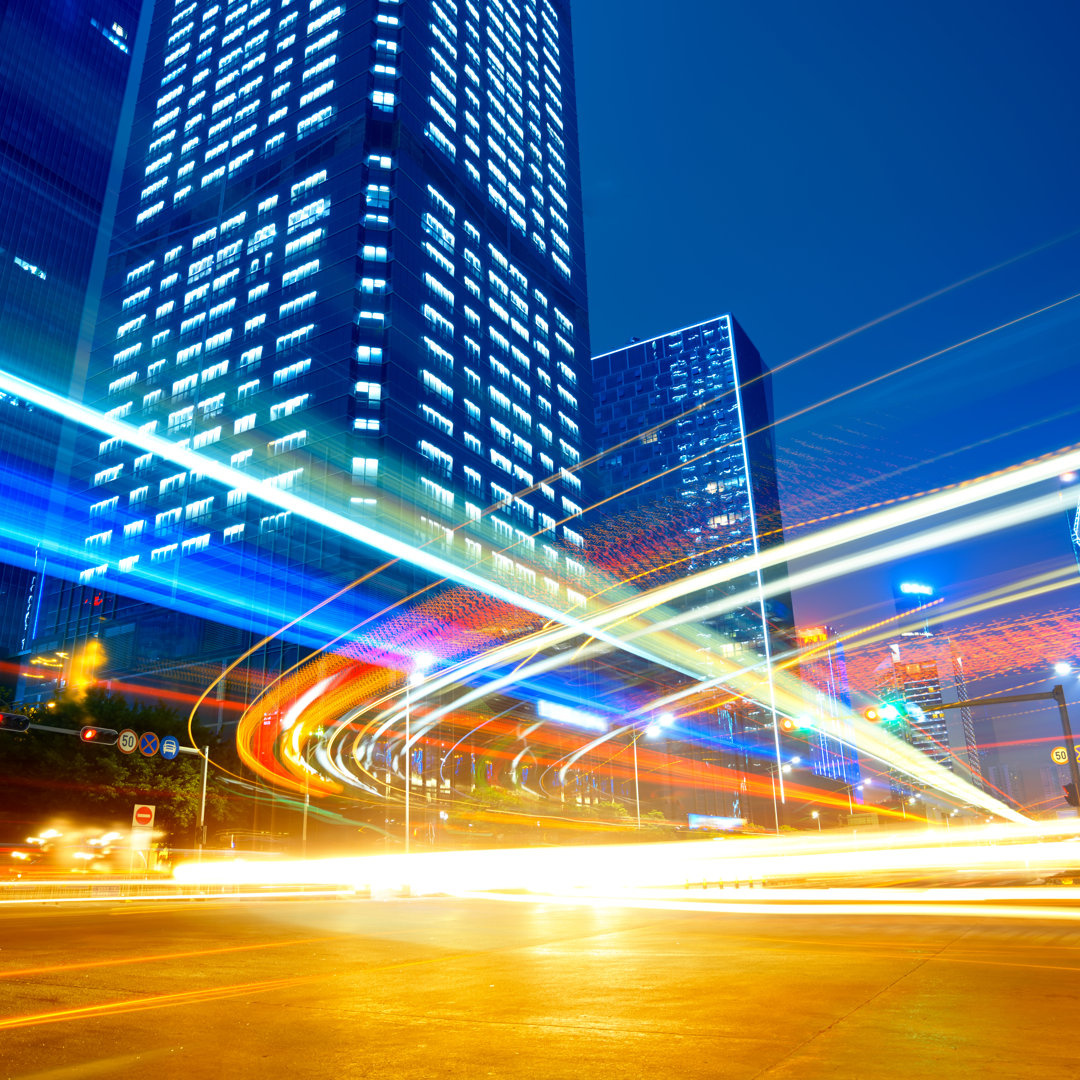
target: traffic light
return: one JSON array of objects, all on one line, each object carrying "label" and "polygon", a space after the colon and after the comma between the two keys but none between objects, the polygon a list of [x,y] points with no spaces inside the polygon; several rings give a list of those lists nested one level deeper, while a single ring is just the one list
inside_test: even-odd
[{"label": "traffic light", "polygon": [[0,731],[22,733],[28,731],[31,722],[29,717],[20,714],[8,713],[0,713]]},{"label": "traffic light", "polygon": [[1070,782],[1062,786],[1065,798],[1068,804],[1075,807],[1080,806],[1080,797],[1078,797],[1077,789],[1075,783]]},{"label": "traffic light", "polygon": [[103,745],[116,745],[120,733],[116,730],[94,726],[83,726],[80,731],[80,737],[81,741],[89,743],[97,743]]},{"label": "traffic light", "polygon": [[779,724],[781,731],[789,734],[797,732],[805,728],[810,726],[810,722],[805,718],[785,717],[780,717]]},{"label": "traffic light", "polygon": [[908,715],[908,707],[902,702],[884,702],[876,706],[872,706],[866,709],[863,714],[866,720],[875,723],[893,721]]}]

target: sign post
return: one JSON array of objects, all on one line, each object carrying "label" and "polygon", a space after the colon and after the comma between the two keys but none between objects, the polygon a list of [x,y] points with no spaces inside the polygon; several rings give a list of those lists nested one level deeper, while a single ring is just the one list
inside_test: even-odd
[{"label": "sign post", "polygon": [[131,856],[129,872],[133,874],[136,852],[142,852],[146,869],[149,869],[149,859],[148,855],[152,840],[156,809],[155,805],[141,804],[135,804],[133,808],[131,839]]}]

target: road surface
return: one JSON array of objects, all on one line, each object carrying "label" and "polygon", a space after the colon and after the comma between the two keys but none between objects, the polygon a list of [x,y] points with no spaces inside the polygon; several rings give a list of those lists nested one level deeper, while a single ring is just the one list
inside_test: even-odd
[{"label": "road surface", "polygon": [[0,1076],[44,1080],[287,1077],[352,1077],[649,1080],[869,1078],[875,1080],[963,1077],[1043,1080],[1080,1074],[1075,1038],[1080,1006],[1080,922],[820,913],[810,916],[628,908],[453,898],[387,900],[124,902],[0,909]]}]

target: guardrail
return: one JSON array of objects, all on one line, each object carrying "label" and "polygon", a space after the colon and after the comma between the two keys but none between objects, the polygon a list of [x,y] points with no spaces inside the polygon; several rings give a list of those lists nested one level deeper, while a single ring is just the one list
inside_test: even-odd
[{"label": "guardrail", "polygon": [[139,878],[80,881],[46,880],[0,883],[0,906],[19,904],[138,900],[234,898],[242,899],[355,895],[355,891],[338,885],[316,885],[276,886],[263,888],[237,884],[216,884],[196,885],[182,884],[168,879],[157,881]]}]

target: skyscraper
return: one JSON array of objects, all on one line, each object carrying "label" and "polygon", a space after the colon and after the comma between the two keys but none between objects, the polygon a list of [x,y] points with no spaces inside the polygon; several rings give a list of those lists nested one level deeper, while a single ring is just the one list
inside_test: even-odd
[{"label": "skyscraper", "polygon": [[[726,315],[593,358],[598,443],[609,450],[600,460],[601,488],[611,516],[640,522],[644,530],[675,530],[688,558],[667,574],[678,578],[699,568],[733,560],[783,542],[773,447],[771,389],[759,354],[733,316]],[[735,641],[747,641],[765,652],[765,624],[790,634],[791,618],[790,598],[784,592],[772,597],[765,590],[763,602],[725,617],[721,629]]]},{"label": "skyscraper", "polygon": [[[887,700],[899,700],[916,709],[906,718],[901,718],[897,731],[905,740],[928,757],[982,788],[981,769],[971,710],[966,707],[942,710],[941,705],[962,702],[968,698],[962,658],[949,637],[931,632],[925,625],[923,629],[904,632],[888,644],[889,654],[875,671],[878,692]],[[911,613],[930,602],[934,592],[931,586],[910,582],[900,586],[897,595],[898,614]]]},{"label": "skyscraper", "polygon": [[[514,541],[561,561],[583,541],[570,522],[585,504],[577,468],[590,441],[591,405],[575,107],[568,7],[548,0],[435,0],[416,6],[389,0],[197,0],[158,4],[151,30],[87,397],[107,413],[344,514],[418,543],[436,540],[475,562]],[[280,624],[378,561],[376,554],[115,439],[98,439],[85,475],[91,489],[85,584],[200,609],[221,621],[265,628]],[[447,530],[471,521],[464,537]]]},{"label": "skyscraper", "polygon": [[806,627],[798,631],[798,644],[802,651],[799,663],[799,676],[807,686],[808,712],[816,723],[808,735],[809,767],[815,774],[841,781],[861,802],[861,795],[854,790],[860,776],[858,753],[854,745],[849,723],[843,718],[851,715],[851,703],[843,645],[829,626]]},{"label": "skyscraper", "polygon": [[[116,142],[127,133],[121,122],[125,107],[133,107],[140,46],[139,30],[149,5],[140,0],[102,0],[90,8],[47,0],[11,0],[0,9],[0,225],[0,368],[64,394],[82,381],[76,353],[88,351],[95,299],[104,267],[114,195],[109,193],[110,175],[118,182],[122,157]],[[0,574],[4,615],[0,633],[0,659],[26,647],[33,632],[34,614],[50,554],[40,544],[63,430],[60,418],[4,393],[0,398],[0,497],[11,525],[25,523],[25,532],[9,527],[0,548]]]},{"label": "skyscraper", "polygon": [[[731,315],[724,316],[596,356],[593,365],[598,443],[607,450],[599,461],[601,494],[612,523],[610,531],[625,547],[665,545],[673,557],[645,560],[649,572],[635,583],[648,588],[780,544],[783,540],[771,429],[772,405],[766,370],[755,347]],[[752,595],[754,599],[705,621],[724,638],[725,657],[744,656],[744,662],[768,671],[776,654],[793,643],[790,596],[772,585],[785,575],[780,568],[759,575],[751,574],[685,599],[683,607],[722,603],[725,595]],[[738,772],[768,767],[766,757],[774,752],[769,706],[730,701],[664,731],[670,747],[685,756]],[[725,788],[719,780],[692,788],[678,797],[687,811],[745,816],[748,804],[745,790]],[[772,805],[759,808],[760,819],[772,821]]]},{"label": "skyscraper", "polygon": [[99,234],[137,31],[144,4],[139,0],[103,0],[90,11],[54,0],[10,0],[0,12],[0,40],[5,62],[0,67],[0,326],[0,364],[62,393],[68,390]]}]

